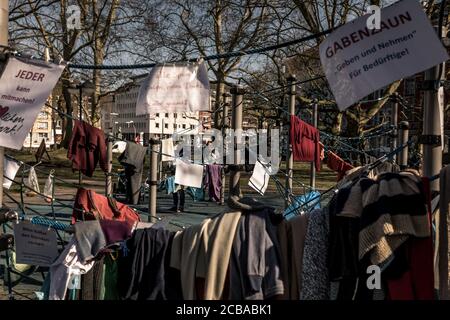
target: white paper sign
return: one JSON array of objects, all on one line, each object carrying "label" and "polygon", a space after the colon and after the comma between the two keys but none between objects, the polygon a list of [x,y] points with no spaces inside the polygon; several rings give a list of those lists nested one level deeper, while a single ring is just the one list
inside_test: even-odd
[{"label": "white paper sign", "polygon": [[44,105],[52,90],[56,84],[65,66],[42,62],[35,62],[26,59],[10,57],[2,74],[0,80],[0,146],[21,150],[24,141],[35,121],[39,112]]},{"label": "white paper sign", "polygon": [[438,91],[438,99],[439,113],[440,119],[441,139],[441,145],[443,151],[445,142],[444,137],[444,120],[445,100],[444,87],[440,87]]},{"label": "white paper sign", "polygon": [[180,159],[176,159],[175,164],[176,164],[175,177],[175,183],[181,185],[193,187],[197,188],[201,188],[203,176],[203,166],[201,165],[188,163]]},{"label": "white paper sign", "polygon": [[263,196],[268,186],[270,177],[263,165],[258,161],[257,161],[254,168],[253,173],[249,181],[250,182],[247,184]]},{"label": "white paper sign", "polygon": [[4,177],[3,187],[7,189],[9,189],[10,188],[17,173],[20,167],[20,165],[18,162],[4,158]]},{"label": "white paper sign", "polygon": [[162,65],[153,67],[149,75],[143,82],[140,88],[136,106],[136,115],[151,114],[158,112],[172,113],[177,112],[192,112],[210,109],[210,96],[209,92],[210,88],[206,66],[202,63],[200,64],[168,65]]},{"label": "white paper sign", "polygon": [[26,222],[22,222],[14,225],[14,237],[16,253],[16,263],[43,266],[50,266],[58,256],[56,232],[54,230],[44,226],[36,225]]},{"label": "white paper sign", "polygon": [[401,78],[410,76],[428,69],[448,59],[448,55],[421,6],[420,1],[403,0],[381,10],[381,28],[371,30],[367,28],[367,21],[370,15],[360,17],[337,29],[320,44],[320,56],[323,68],[330,86],[340,110],[344,110],[369,94]]}]

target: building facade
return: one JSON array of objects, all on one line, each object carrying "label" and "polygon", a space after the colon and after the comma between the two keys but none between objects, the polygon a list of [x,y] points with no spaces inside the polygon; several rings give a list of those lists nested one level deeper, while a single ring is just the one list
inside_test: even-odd
[{"label": "building facade", "polygon": [[40,112],[39,112],[38,116],[24,142],[23,147],[28,148],[38,148],[44,138],[47,148],[54,144],[55,142],[53,131],[52,110],[48,107],[44,106]]}]

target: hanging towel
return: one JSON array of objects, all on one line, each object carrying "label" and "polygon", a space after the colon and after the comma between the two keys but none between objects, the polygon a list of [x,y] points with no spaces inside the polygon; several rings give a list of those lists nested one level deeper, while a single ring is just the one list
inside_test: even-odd
[{"label": "hanging towel", "polygon": [[43,194],[47,197],[46,198],[45,200],[50,203],[52,202],[53,198],[53,177],[52,173],[50,173],[45,183]]},{"label": "hanging towel", "polygon": [[3,173],[5,178],[4,179],[3,186],[6,190],[10,188],[17,173],[21,165],[17,162],[12,160],[8,160],[5,156],[4,161],[4,169]]},{"label": "hanging towel", "polygon": [[145,157],[147,150],[148,149],[139,144],[128,142],[125,151],[118,158],[119,162],[123,165],[125,169],[126,181],[126,202],[130,204],[139,204],[141,192],[142,177],[144,165]]},{"label": "hanging towel", "polygon": [[34,167],[30,167],[30,169],[28,177],[26,181],[25,180],[25,185],[29,188],[26,194],[30,196],[36,194],[31,190],[33,190],[38,193],[40,193],[38,178],[36,173]]},{"label": "hanging towel", "polygon": [[284,211],[284,216],[286,220],[289,220],[299,214],[298,210],[299,211],[302,207],[300,207],[307,203],[307,207],[303,207],[304,211],[307,211],[308,208],[316,209],[320,209],[321,207],[320,201],[321,197],[320,193],[316,191],[312,191],[303,195],[299,196],[293,200],[291,205]]},{"label": "hanging towel", "polygon": [[162,157],[161,161],[173,161],[175,158],[175,154],[174,143],[172,138],[167,138],[169,139],[165,139],[161,140],[161,147]]},{"label": "hanging towel", "polygon": [[321,161],[321,156],[320,135],[318,129],[308,124],[300,119],[296,116],[292,115],[290,118],[290,141],[292,145],[293,151],[292,149],[294,160],[297,161],[301,161],[314,162],[315,164],[316,171],[320,171]]},{"label": "hanging towel", "polygon": [[85,175],[91,178],[98,163],[104,172],[108,172],[107,163],[107,149],[105,136],[103,131],[90,125],[84,121],[74,120],[72,134],[68,149],[68,159],[72,161],[72,166],[73,170],[80,170]]}]

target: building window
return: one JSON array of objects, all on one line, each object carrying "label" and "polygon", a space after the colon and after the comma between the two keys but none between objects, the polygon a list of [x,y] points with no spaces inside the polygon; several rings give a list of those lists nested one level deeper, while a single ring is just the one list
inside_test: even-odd
[{"label": "building window", "polygon": [[190,128],[193,129],[196,127],[194,125],[190,125]]},{"label": "building window", "polygon": [[37,124],[37,128],[40,129],[48,129],[48,123],[46,122],[38,122]]},{"label": "building window", "polygon": [[41,119],[48,119],[48,113],[44,111],[40,111],[38,117]]},{"label": "building window", "polygon": [[166,122],[165,127],[167,130],[169,126]]},{"label": "building window", "polygon": [[168,118],[169,117],[169,113],[165,113],[165,118]]},{"label": "building window", "polygon": [[56,128],[61,128],[62,124],[62,121],[61,120],[57,120],[56,124]]},{"label": "building window", "polygon": [[176,129],[177,129],[177,125],[175,124],[173,124],[173,128]]},{"label": "building window", "polygon": [[40,139],[40,140],[45,139],[47,141],[49,140],[48,135],[48,133],[39,133],[38,135]]},{"label": "building window", "polygon": [[183,124],[182,127],[184,129],[186,129],[186,124]]},{"label": "building window", "polygon": [[156,113],[155,116],[158,117],[159,117],[159,113]]},{"label": "building window", "polygon": [[177,113],[174,113],[174,119],[178,118],[177,117]]},{"label": "building window", "polygon": [[159,123],[155,123],[155,127],[158,128],[159,128]]}]

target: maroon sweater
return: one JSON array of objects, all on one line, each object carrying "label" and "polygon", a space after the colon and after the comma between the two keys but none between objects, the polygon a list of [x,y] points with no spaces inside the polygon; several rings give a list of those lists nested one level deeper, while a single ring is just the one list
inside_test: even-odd
[{"label": "maroon sweater", "polygon": [[320,155],[321,155],[320,138],[319,131],[314,127],[308,124],[300,119],[296,116],[291,116],[290,121],[290,141],[292,145],[293,149],[293,153],[294,161],[303,161],[314,162],[315,164],[316,171],[320,171],[321,162]]},{"label": "maroon sweater", "polygon": [[84,121],[74,120],[74,125],[71,139],[68,148],[68,157],[72,162],[72,168],[75,170],[79,170],[85,175],[91,178],[98,163],[103,171],[107,173],[107,149],[104,132],[101,130],[90,125]]}]

